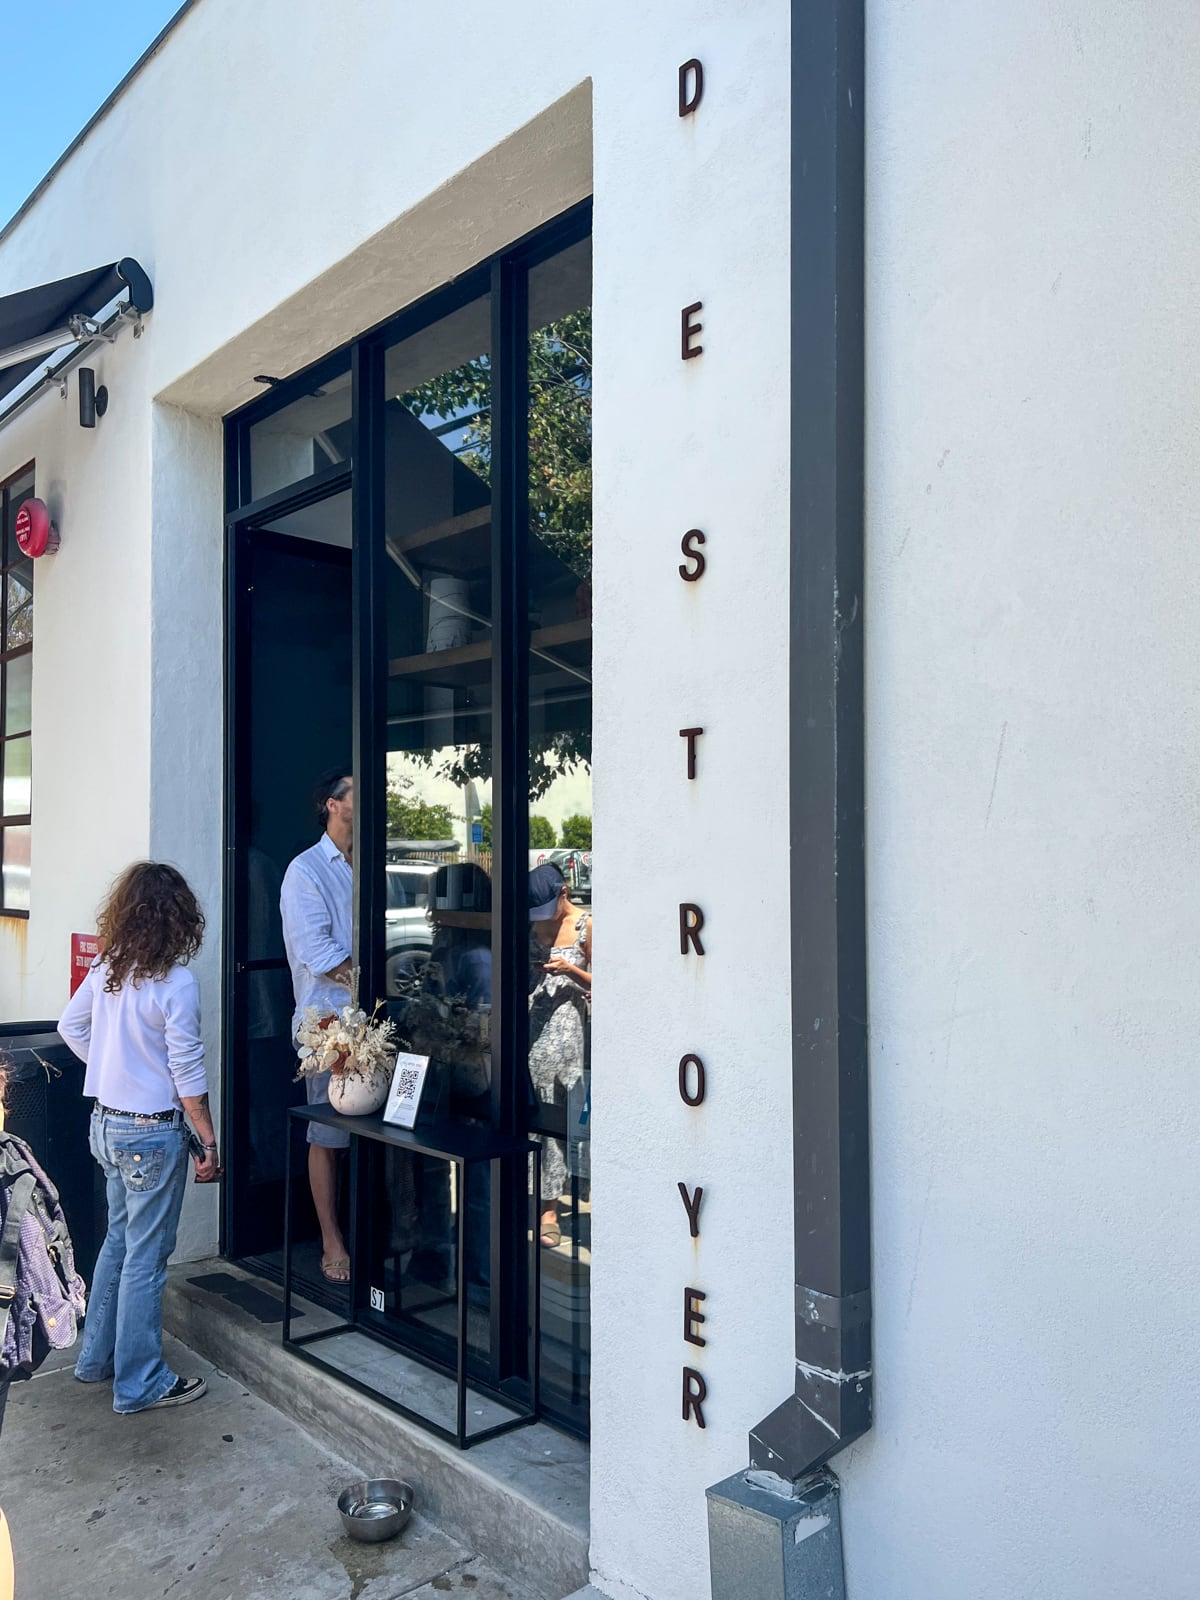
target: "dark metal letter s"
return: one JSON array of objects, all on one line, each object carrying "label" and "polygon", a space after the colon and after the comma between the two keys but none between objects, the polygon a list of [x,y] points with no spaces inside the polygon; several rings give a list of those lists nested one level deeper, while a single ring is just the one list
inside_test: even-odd
[{"label": "dark metal letter s", "polygon": [[694,547],[706,543],[705,533],[698,529],[691,529],[682,537],[681,550],[686,559],[696,564],[691,570],[685,565],[680,565],[678,571],[685,582],[697,582],[703,575],[707,566],[706,556]]}]

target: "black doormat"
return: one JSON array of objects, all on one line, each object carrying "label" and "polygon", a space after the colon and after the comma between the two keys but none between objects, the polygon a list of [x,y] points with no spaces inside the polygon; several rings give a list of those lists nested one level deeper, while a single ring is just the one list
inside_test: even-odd
[{"label": "black doormat", "polygon": [[[217,1272],[189,1278],[188,1282],[208,1292],[226,1299],[264,1325],[281,1324],[284,1317],[282,1300],[260,1288],[229,1273]],[[303,1311],[293,1308],[293,1319],[303,1316]]]}]

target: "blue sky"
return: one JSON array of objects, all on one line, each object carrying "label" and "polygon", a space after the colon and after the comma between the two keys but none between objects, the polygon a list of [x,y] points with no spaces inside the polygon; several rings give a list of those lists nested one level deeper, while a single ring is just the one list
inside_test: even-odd
[{"label": "blue sky", "polygon": [[123,0],[117,5],[96,0],[10,0],[0,4],[0,50],[4,64],[0,114],[0,225],[7,221],[178,9],[182,0]]}]

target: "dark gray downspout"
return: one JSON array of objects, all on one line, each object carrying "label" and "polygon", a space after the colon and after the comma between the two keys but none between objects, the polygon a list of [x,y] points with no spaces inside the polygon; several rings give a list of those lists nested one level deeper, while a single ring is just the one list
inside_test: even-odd
[{"label": "dark gray downspout", "polygon": [[803,1552],[805,1584],[820,1570],[820,1594],[842,1593],[835,1483],[802,1481],[871,1426],[872,1410],[863,778],[864,84],[864,0],[792,0],[790,801],[796,1356],[795,1391],[749,1433],[750,1470],[709,1491],[713,1597],[800,1593],[796,1552]]},{"label": "dark gray downspout", "polygon": [[864,122],[864,0],[796,0],[792,7],[791,606],[790,721],[793,1085],[795,1213],[796,1392],[750,1432],[750,1465],[795,1481],[869,1429],[872,1414],[863,764]]}]

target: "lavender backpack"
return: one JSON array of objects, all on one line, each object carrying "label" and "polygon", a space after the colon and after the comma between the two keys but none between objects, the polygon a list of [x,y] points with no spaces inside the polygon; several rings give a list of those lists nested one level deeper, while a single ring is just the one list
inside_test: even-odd
[{"label": "lavender backpack", "polygon": [[85,1306],[85,1288],[75,1269],[72,1243],[56,1190],[25,1143],[13,1135],[0,1131],[0,1383],[31,1376],[52,1350],[66,1349],[74,1343]]}]

